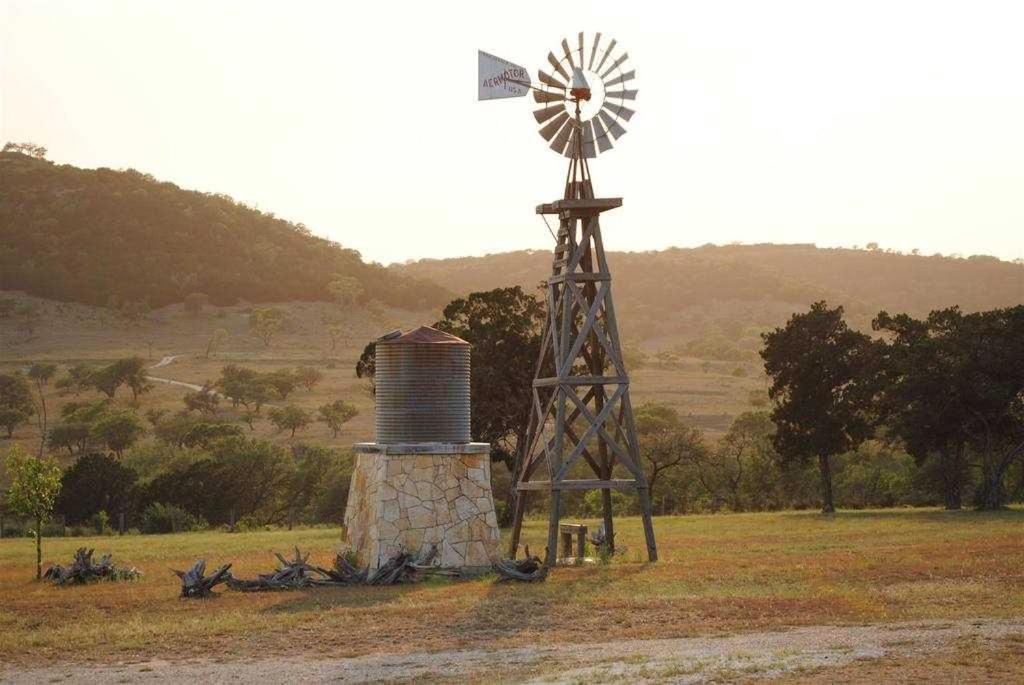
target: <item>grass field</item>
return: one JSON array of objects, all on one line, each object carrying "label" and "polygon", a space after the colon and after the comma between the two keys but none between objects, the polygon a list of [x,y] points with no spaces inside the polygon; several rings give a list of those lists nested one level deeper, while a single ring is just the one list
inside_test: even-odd
[{"label": "grass field", "polygon": [[[146,575],[137,582],[61,589],[32,581],[34,556],[30,539],[0,540],[0,662],[39,664],[50,660],[105,661],[153,657],[234,659],[288,655],[348,656],[372,653],[734,633],[802,625],[865,623],[924,618],[1004,618],[1024,616],[1024,510],[989,514],[923,510],[845,511],[831,518],[808,512],[672,517],[655,519],[662,562],[652,566],[641,562],[642,536],[637,519],[623,519],[618,537],[628,550],[609,565],[557,569],[544,584],[508,586],[487,577],[470,581],[437,580],[411,586],[375,588],[335,588],[257,595],[225,591],[210,601],[177,600],[178,580],[169,572],[204,556],[211,565],[231,561],[238,576],[247,577],[272,568],[273,553],[298,545],[324,564],[331,562],[341,531],[326,528],[232,534],[218,533],[46,540],[45,559],[64,563],[80,544],[113,553],[118,563],[138,566]],[[543,547],[544,521],[529,521],[524,540],[536,551]]]}]

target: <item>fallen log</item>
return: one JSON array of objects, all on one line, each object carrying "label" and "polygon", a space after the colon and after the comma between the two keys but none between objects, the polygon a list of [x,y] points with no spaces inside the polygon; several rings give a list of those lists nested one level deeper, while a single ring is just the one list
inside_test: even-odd
[{"label": "fallen log", "polygon": [[112,581],[124,581],[137,579],[142,574],[135,568],[118,568],[112,563],[112,554],[107,554],[100,558],[99,563],[94,564],[92,560],[94,549],[87,549],[83,547],[76,550],[72,564],[66,567],[59,565],[52,566],[44,573],[43,578],[54,581],[56,585],[84,584],[101,580]]},{"label": "fallen log", "polygon": [[418,581],[424,576],[438,571],[431,563],[437,554],[437,548],[434,544],[422,550],[415,558],[410,554],[400,552],[382,565],[366,579],[366,585],[389,585],[401,583]]},{"label": "fallen log", "polygon": [[522,560],[508,559],[502,560],[494,565],[494,570],[499,574],[498,582],[518,581],[523,582],[539,582],[546,579],[548,569],[538,556],[530,556],[529,547],[525,547],[525,556]]},{"label": "fallen log", "polygon": [[335,570],[328,570],[308,563],[310,554],[303,556],[296,546],[294,559],[288,561],[279,553],[275,553],[280,565],[273,573],[261,574],[255,579],[251,580],[232,578],[228,579],[228,586],[233,589],[245,592],[254,592],[297,589],[302,589],[317,586],[331,586],[348,585],[363,581],[366,578],[339,555],[335,561]]},{"label": "fallen log", "polygon": [[366,572],[358,569],[347,560],[340,552],[336,557],[332,569],[325,569],[321,567],[314,567],[323,577],[323,579],[313,579],[313,585],[348,585],[361,584],[365,582],[367,577]]},{"label": "fallen log", "polygon": [[219,567],[211,576],[205,576],[206,561],[200,558],[188,571],[171,570],[181,579],[182,585],[180,598],[205,598],[211,596],[213,587],[219,584],[227,582],[231,577],[230,571],[231,563]]}]

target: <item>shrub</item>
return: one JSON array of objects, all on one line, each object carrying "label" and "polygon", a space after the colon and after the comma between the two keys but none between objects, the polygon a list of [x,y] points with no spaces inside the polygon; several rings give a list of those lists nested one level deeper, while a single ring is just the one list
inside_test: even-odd
[{"label": "shrub", "polygon": [[92,521],[94,529],[97,535],[103,535],[108,531],[110,518],[106,510],[101,510],[93,516]]},{"label": "shrub", "polygon": [[178,506],[160,503],[151,503],[143,513],[141,527],[142,532],[147,534],[160,533],[190,532],[204,529],[208,526],[201,517],[195,516]]}]

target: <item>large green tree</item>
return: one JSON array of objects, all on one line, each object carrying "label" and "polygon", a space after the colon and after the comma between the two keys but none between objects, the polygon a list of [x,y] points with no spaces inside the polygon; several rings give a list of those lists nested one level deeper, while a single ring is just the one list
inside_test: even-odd
[{"label": "large green tree", "polygon": [[963,501],[963,491],[969,480],[968,437],[963,427],[971,412],[962,395],[949,393],[959,367],[958,355],[952,354],[947,341],[934,334],[932,317],[921,321],[903,313],[893,316],[883,311],[873,320],[873,328],[886,334],[888,338],[876,372],[878,420],[885,428],[884,435],[891,441],[897,441],[905,448],[925,474],[933,476],[946,508],[952,510],[960,509]]},{"label": "large green tree", "polygon": [[835,512],[832,482],[832,459],[836,455],[853,449],[872,433],[867,410],[870,405],[869,383],[863,382],[870,372],[873,344],[868,336],[850,329],[843,318],[843,307],[831,309],[822,301],[818,301],[806,313],[793,315],[784,326],[762,335],[764,346],[761,352],[767,374],[771,380],[769,395],[775,402],[771,415],[776,427],[774,445],[785,461],[800,462],[816,459],[819,467],[823,513]]},{"label": "large green tree", "polygon": [[925,320],[916,320],[906,315],[890,316],[884,312],[875,319],[875,327],[891,335],[880,376],[884,381],[879,393],[891,430],[905,441],[910,452],[920,461],[937,454],[945,483],[947,506],[958,506],[964,467],[972,464],[977,471],[979,484],[974,504],[981,509],[997,509],[1006,502],[1005,476],[1024,455],[1024,304],[1015,307],[965,314],[955,307],[932,312]]},{"label": "large green tree", "polygon": [[110,455],[99,453],[81,455],[61,476],[61,490],[56,502],[55,510],[64,515],[69,524],[82,524],[90,522],[95,515],[103,510],[112,516],[127,511],[132,507],[133,491],[137,476],[135,472]]},{"label": "large green tree", "polygon": [[[445,307],[442,319],[435,324],[436,328],[461,338],[471,343],[471,393],[473,400],[471,410],[471,431],[473,438],[492,445],[491,458],[512,468],[516,447],[526,439],[532,398],[532,382],[539,352],[541,331],[545,314],[543,304],[517,286],[472,293],[466,297],[454,300]],[[370,342],[365,348],[356,366],[356,376],[372,378],[375,373],[375,343]]]},{"label": "large green tree", "polygon": [[491,459],[504,462],[511,470],[517,446],[525,442],[532,401],[532,382],[539,352],[545,311],[541,302],[517,286],[473,293],[448,304],[443,311],[443,318],[434,325],[438,329],[459,337],[471,343],[471,394],[473,398],[471,417],[471,431],[474,439],[492,444]]}]

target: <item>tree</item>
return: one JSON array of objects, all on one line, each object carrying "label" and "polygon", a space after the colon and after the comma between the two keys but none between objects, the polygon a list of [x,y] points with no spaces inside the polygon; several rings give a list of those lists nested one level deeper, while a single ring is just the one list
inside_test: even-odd
[{"label": "tree", "polygon": [[885,348],[879,385],[883,417],[920,465],[929,459],[937,462],[941,474],[948,506],[958,506],[965,467],[972,464],[981,476],[974,503],[980,509],[998,509],[1005,502],[1004,479],[1009,470],[1024,454],[1024,304],[1014,307],[964,315],[955,307],[930,313],[922,322],[905,315],[891,316],[882,311],[873,323],[877,329],[891,334],[891,341]]},{"label": "tree", "polygon": [[89,385],[98,391],[104,394],[110,399],[114,399],[117,391],[124,383],[124,378],[122,377],[116,364],[110,364],[94,370],[90,374],[88,381]]},{"label": "tree", "polygon": [[109,403],[103,399],[91,402],[72,402],[65,405],[61,410],[61,421],[50,431],[48,443],[52,449],[67,449],[70,455],[77,453],[83,454],[94,446],[92,428],[99,420],[107,415],[109,411]]},{"label": "tree", "polygon": [[294,438],[295,432],[306,428],[311,422],[311,418],[306,411],[294,405],[289,404],[282,407],[273,407],[269,410],[268,417],[273,424],[277,427],[279,431],[290,430],[290,437]]},{"label": "tree", "polygon": [[193,316],[197,316],[202,313],[203,309],[209,304],[209,300],[208,296],[202,293],[192,293],[185,297],[183,304],[185,311]]},{"label": "tree", "polygon": [[264,382],[273,390],[277,397],[283,400],[287,400],[288,396],[293,392],[299,384],[300,380],[296,373],[290,369],[279,369],[263,375]]},{"label": "tree", "polygon": [[[525,442],[532,402],[532,382],[541,342],[541,330],[545,315],[543,304],[517,286],[472,293],[449,303],[443,311],[443,319],[434,325],[438,329],[463,339],[471,344],[471,393],[473,400],[471,410],[471,431],[474,438],[492,444],[491,460],[504,463],[511,471],[516,448]],[[355,369],[358,377],[372,377],[375,373],[375,342],[370,342],[364,349]]]},{"label": "tree", "polygon": [[684,463],[699,465],[706,461],[709,450],[705,443],[703,433],[698,429],[683,424],[676,410],[666,404],[648,403],[637,408],[635,420],[643,459],[647,461],[648,481],[652,492],[663,473]]},{"label": "tree", "polygon": [[68,522],[76,525],[89,522],[97,514],[102,511],[113,514],[125,512],[131,508],[134,488],[137,478],[136,473],[111,456],[100,453],[91,453],[80,456],[61,476],[61,489],[56,501],[56,511],[64,515]]},{"label": "tree", "polygon": [[47,438],[47,410],[44,389],[55,374],[57,367],[50,363],[34,363],[28,368],[27,376],[34,381],[36,386],[39,406],[36,412],[40,434],[39,456],[42,457]]},{"label": "tree", "polygon": [[542,303],[517,286],[473,293],[466,297],[453,300],[443,311],[443,318],[435,325],[438,329],[461,338],[471,343],[471,394],[473,399],[471,411],[471,431],[474,438],[492,444],[491,458],[512,468],[516,448],[525,443],[532,403],[532,382],[541,344],[541,331],[545,313]]},{"label": "tree", "polygon": [[772,427],[770,416],[765,412],[747,412],[737,416],[710,456],[709,470],[714,472],[713,476],[728,498],[730,509],[735,512],[743,511],[749,508],[745,495],[747,480],[755,476],[758,470],[758,460],[773,453],[771,442]]},{"label": "tree", "polygon": [[205,351],[205,358],[208,359],[222,347],[228,338],[228,332],[222,328],[217,328],[207,341],[207,345]]},{"label": "tree", "polygon": [[266,348],[269,347],[273,338],[281,328],[284,320],[284,312],[276,308],[267,308],[263,309],[253,309],[250,315],[249,322],[250,329],[253,334],[262,340]]},{"label": "tree", "polygon": [[888,334],[890,340],[883,348],[876,374],[878,402],[878,423],[886,428],[885,434],[891,442],[899,442],[922,468],[938,482],[945,509],[956,510],[962,507],[963,490],[968,482],[968,438],[963,428],[971,410],[959,395],[950,395],[951,380],[957,377],[956,356],[948,354],[942,341],[933,335],[929,321],[918,321],[905,314],[892,316],[883,311],[871,322],[874,329]]},{"label": "tree", "polygon": [[195,447],[208,448],[216,442],[225,438],[236,437],[241,437],[243,433],[241,428],[235,424],[223,422],[198,422],[186,431],[181,439],[181,445],[185,447]]},{"label": "tree", "polygon": [[229,364],[222,368],[220,377],[214,386],[225,396],[229,398],[236,407],[241,404],[247,408],[252,408],[258,413],[261,406],[269,400],[271,389],[265,375],[245,367]]},{"label": "tree", "polygon": [[323,377],[323,373],[318,368],[307,366],[300,366],[294,371],[294,376],[298,383],[307,388],[307,390],[312,391],[313,387],[321,381]]},{"label": "tree", "polygon": [[376,342],[372,341],[365,346],[355,366],[355,373],[358,378],[366,378],[372,383],[375,373],[375,352]]},{"label": "tree", "polygon": [[1,152],[6,153],[10,152],[23,154],[38,160],[44,160],[48,151],[46,147],[30,142],[24,142],[20,143],[12,142],[7,142]]},{"label": "tree", "polygon": [[89,364],[80,363],[67,368],[65,375],[56,381],[55,386],[62,395],[72,394],[77,395],[81,392],[92,387],[91,382],[92,375],[95,371]]},{"label": "tree", "polygon": [[27,517],[34,522],[34,534],[36,545],[37,580],[42,578],[42,527],[51,517],[56,499],[60,489],[60,470],[56,463],[48,459],[39,459],[28,456],[20,445],[15,444],[10,449],[7,459],[7,470],[11,481],[7,494],[8,507],[16,515]]},{"label": "tree", "polygon": [[8,374],[0,374],[0,425],[6,429],[8,438],[13,437],[13,431],[19,425],[26,422],[35,411],[29,386],[24,376],[19,373],[10,373]]},{"label": "tree", "polygon": [[333,437],[337,438],[342,426],[358,414],[358,409],[354,406],[340,399],[333,401],[318,408],[319,420],[326,424],[332,431]]},{"label": "tree", "polygon": [[850,330],[843,319],[843,307],[829,309],[824,301],[818,301],[806,313],[793,315],[784,327],[762,335],[764,346],[761,352],[767,375],[772,380],[768,395],[776,402],[770,417],[776,426],[775,447],[783,460],[803,462],[817,457],[822,491],[822,508],[824,513],[834,513],[835,507],[832,484],[832,457],[853,449],[870,435],[870,424],[866,414],[869,402],[863,377],[869,372],[872,343],[866,335]]},{"label": "tree", "polygon": [[103,416],[90,428],[90,433],[93,438],[103,443],[120,458],[124,450],[130,447],[141,438],[145,431],[143,423],[132,411],[121,411]]},{"label": "tree", "polygon": [[149,383],[146,372],[146,363],[143,358],[137,356],[133,357],[121,359],[113,364],[116,369],[116,373],[130,389],[133,397],[133,401],[137,401],[140,395],[152,389],[152,385]]},{"label": "tree", "polygon": [[349,326],[342,323],[332,322],[329,320],[325,320],[326,328],[330,342],[330,349],[332,352],[336,350],[337,344],[345,338],[349,330]]},{"label": "tree", "polygon": [[220,398],[219,394],[215,391],[209,382],[206,382],[200,390],[187,392],[184,396],[183,401],[189,411],[197,411],[202,414],[212,416],[216,414]]}]

